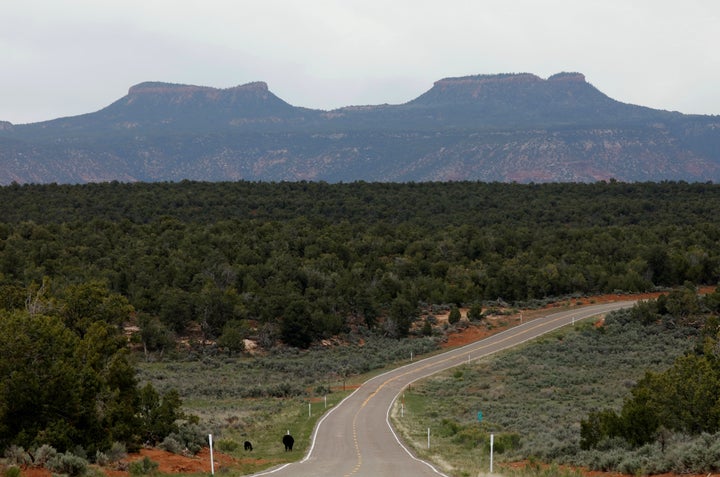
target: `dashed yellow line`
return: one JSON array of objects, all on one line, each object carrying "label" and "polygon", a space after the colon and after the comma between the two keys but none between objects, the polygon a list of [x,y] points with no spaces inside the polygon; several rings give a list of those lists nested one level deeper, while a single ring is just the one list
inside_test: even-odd
[{"label": "dashed yellow line", "polygon": [[[353,438],[357,459],[355,467],[343,477],[349,477],[358,473],[362,465],[362,454],[359,445],[357,433],[357,420],[360,412],[369,402],[375,396],[387,385],[400,378],[446,362],[470,355],[488,347],[495,346],[521,335],[526,334],[535,329],[563,319],[568,319],[567,314],[535,325],[526,329],[493,342],[437,361],[433,361],[422,366],[417,367],[388,379],[381,383],[363,402],[353,418]],[[582,319],[595,315],[589,315],[580,319]]]},{"label": "dashed yellow line", "polygon": [[[359,445],[357,434],[357,420],[359,413],[359,409],[354,417],[352,426],[353,428],[353,439],[356,452],[357,460],[355,467],[348,473],[345,474],[344,477],[350,477],[358,472],[362,465],[362,456]],[[362,404],[361,409],[365,406],[369,399],[369,398]]]}]

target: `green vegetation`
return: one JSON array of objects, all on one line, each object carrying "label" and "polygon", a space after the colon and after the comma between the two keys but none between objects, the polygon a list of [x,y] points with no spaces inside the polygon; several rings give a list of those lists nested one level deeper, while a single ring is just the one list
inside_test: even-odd
[{"label": "green vegetation", "polygon": [[[716,284],[720,267],[720,187],[710,184],[535,184],[429,183],[425,184],[221,183],[34,185],[0,187],[0,331],[5,339],[0,344],[0,449],[22,446],[33,456],[44,444],[90,461],[107,456],[116,442],[132,450],[145,441],[175,450],[197,450],[211,432],[230,447],[247,436],[269,450],[291,424],[300,450],[316,418],[304,415],[309,401],[340,399],[342,388],[355,377],[436,349],[443,328],[433,314],[449,311],[451,323],[460,319],[460,308],[468,308],[467,319],[482,323],[484,311],[503,303],[535,307],[558,297],[618,291],[647,291],[681,284]],[[610,402],[599,383],[616,372],[607,368],[589,377],[541,377],[540,356],[524,355],[506,373],[534,370],[524,392],[525,404],[547,428],[562,420],[568,409],[545,413],[546,401],[576,402],[565,390],[577,380],[589,402],[574,409],[574,419],[562,431],[579,437],[581,419],[609,405],[619,411],[625,394],[647,369],[658,372],[669,367],[678,341],[663,345],[665,339],[692,328],[668,326],[651,340],[631,326],[627,333],[663,351],[643,350],[643,356],[653,356],[650,367],[633,363],[631,378],[622,365]],[[535,442],[517,425],[491,418],[479,428],[469,426],[478,404],[470,393],[460,405],[468,415],[437,423],[448,441],[463,448],[482,445],[485,430],[495,427],[506,455],[536,452],[540,458],[555,459],[562,436]],[[615,336],[603,346],[621,355],[631,346],[611,333],[614,323],[598,330],[588,328],[578,335],[590,337],[572,363],[589,371],[588,357],[606,361],[592,346],[603,336]],[[649,330],[656,316],[697,316],[692,303],[672,299],[638,320]],[[476,379],[474,368],[466,368],[450,379],[456,385]],[[499,415],[504,399],[481,404],[489,417]],[[601,434],[587,451],[618,436]],[[558,346],[571,340],[554,338],[543,342]],[[268,451],[267,459],[289,459]],[[477,389],[495,389],[490,381]]]},{"label": "green vegetation", "polygon": [[[310,401],[298,399],[274,400],[254,403],[254,409],[245,402],[243,412],[249,412],[243,420],[236,420],[222,431],[222,443],[238,443],[238,448],[227,453],[243,459],[239,466],[234,470],[244,475],[260,471],[270,466],[297,460],[303,457],[309,448],[312,431],[319,418],[342,400],[350,391],[327,394],[327,407],[325,407],[325,400],[316,398]],[[293,452],[285,452],[281,439],[289,430],[295,441]],[[242,447],[244,440],[249,440],[253,446],[253,452],[245,452]],[[308,403],[312,407],[309,414]]]},{"label": "green vegetation", "polygon": [[[393,415],[394,422],[422,454],[454,469],[453,475],[475,475],[488,467],[489,433],[496,435],[495,461],[501,463],[525,459],[633,474],[673,472],[680,473],[704,473],[720,471],[720,452],[717,413],[720,406],[718,383],[719,334],[718,323],[720,292],[699,298],[691,287],[666,294],[656,301],[642,302],[633,309],[608,315],[602,327],[590,322],[579,323],[574,329],[562,330],[523,347],[435,376],[415,385],[405,393],[405,418],[400,418],[396,408]],[[426,451],[425,433],[431,427],[434,441],[431,452]],[[483,421],[477,422],[477,411],[483,411]]]},{"label": "green vegetation", "polygon": [[[131,308],[124,298],[95,283],[69,286],[53,296],[46,279],[40,288],[27,290],[27,300],[24,308],[0,310],[0,388],[0,448],[4,449],[11,445],[36,448],[47,444],[62,451],[80,449],[91,454],[111,448],[112,442],[122,442],[135,449],[144,442],[156,443],[170,433],[178,430],[179,422],[187,417],[180,411],[181,401],[177,393],[168,392],[160,396],[150,384],[140,389],[119,324],[130,319]],[[73,458],[67,457],[68,465],[74,464]]]},{"label": "green vegetation", "polygon": [[[674,292],[666,297],[635,308],[632,318],[645,323],[664,322],[669,327],[700,329],[694,349],[674,361],[672,366],[660,372],[647,372],[632,389],[619,412],[609,409],[592,412],[581,423],[580,447],[585,450],[594,450],[621,445],[634,451],[643,447],[647,458],[621,461],[626,470],[665,471],[670,465],[674,471],[710,472],[720,470],[720,446],[715,438],[720,436],[720,328],[718,319],[720,292],[716,292],[705,300],[699,300],[686,290]],[[669,463],[665,455],[678,436],[691,436],[687,441],[695,441],[698,447],[692,456],[685,456],[682,463]]]},{"label": "green vegetation", "polygon": [[720,226],[715,216],[720,207],[720,185],[683,183],[641,184],[608,183],[531,185],[466,183],[383,184],[265,183],[206,183],[148,184],[29,185],[0,187],[0,284],[3,300],[15,306],[24,304],[24,289],[49,277],[57,292],[90,282],[103,284],[132,304],[142,328],[142,341],[148,351],[167,349],[174,334],[184,334],[198,324],[205,339],[220,340],[231,353],[240,351],[239,339],[253,336],[270,348],[280,339],[293,346],[306,348],[317,341],[364,327],[394,337],[407,336],[422,304],[470,305],[488,300],[529,303],[549,297],[619,291],[641,291],[690,283],[714,284],[720,264]]},{"label": "green vegetation", "polygon": [[146,456],[143,459],[130,463],[128,470],[130,475],[134,476],[147,475],[153,475],[157,473],[158,463],[153,461]]}]

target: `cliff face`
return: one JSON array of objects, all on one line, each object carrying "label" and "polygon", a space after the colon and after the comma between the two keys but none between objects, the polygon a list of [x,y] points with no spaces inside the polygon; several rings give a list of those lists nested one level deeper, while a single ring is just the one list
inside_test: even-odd
[{"label": "cliff face", "polygon": [[428,91],[406,104],[340,108],[329,112],[294,107],[273,94],[262,81],[224,89],[154,82],[141,83],[130,88],[127,95],[96,113],[27,125],[0,124],[0,185],[12,182],[44,182],[230,180],[419,181],[473,180],[526,182],[619,180],[624,181],[658,181],[663,180],[720,181],[720,118],[713,116],[688,116],[621,103],[603,94],[578,73],[562,73],[543,79],[530,73],[471,76],[438,80]]},{"label": "cliff face", "polygon": [[292,110],[291,106],[278,98],[270,92],[266,83],[262,82],[256,82],[226,89],[219,89],[207,87],[154,82],[145,82],[131,87],[126,96],[113,105],[118,109],[137,103],[147,103],[160,107],[187,105],[191,107],[208,107],[212,106],[221,108],[236,107],[239,111],[244,107],[251,106],[255,107],[262,106],[268,109],[279,106],[283,107],[287,110]]},{"label": "cliff face", "polygon": [[257,82],[226,89],[219,89],[206,87],[153,82],[146,82],[131,87],[127,95],[96,114],[98,120],[115,126],[129,123],[152,130],[170,130],[174,128],[180,128],[185,131],[212,129],[230,124],[234,121],[260,121],[272,119],[276,121],[290,120],[296,116],[297,110],[270,92],[265,82]]}]

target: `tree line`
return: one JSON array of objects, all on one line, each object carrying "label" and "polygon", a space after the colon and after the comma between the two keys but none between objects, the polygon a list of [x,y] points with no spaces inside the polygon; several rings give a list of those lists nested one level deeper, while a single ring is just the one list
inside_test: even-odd
[{"label": "tree line", "polygon": [[46,280],[56,293],[78,284],[98,283],[127,300],[143,328],[146,347],[159,349],[171,342],[173,335],[198,324],[206,337],[236,344],[249,334],[269,345],[280,341],[305,348],[317,340],[362,327],[397,337],[407,336],[422,307],[431,304],[469,306],[492,300],[527,303],[551,297],[619,291],[635,292],[689,283],[716,284],[720,268],[720,226],[715,215],[720,206],[720,187],[712,184],[664,183],[627,184],[613,181],[590,184],[411,183],[208,183],[189,182],[156,184],[14,185],[0,188],[0,296],[6,309],[23,308],[28,287]]}]

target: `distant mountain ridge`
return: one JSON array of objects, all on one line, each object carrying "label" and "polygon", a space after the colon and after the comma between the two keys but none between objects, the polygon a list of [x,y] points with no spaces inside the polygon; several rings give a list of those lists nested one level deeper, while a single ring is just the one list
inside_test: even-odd
[{"label": "distant mountain ridge", "polygon": [[431,89],[405,104],[352,106],[327,111],[296,107],[274,95],[263,81],[225,89],[148,81],[131,87],[128,94],[97,112],[25,125],[0,122],[0,183],[76,183],[117,180],[121,181],[238,180],[269,181],[320,180],[330,182],[373,181],[437,181],[460,180],[538,182],[587,182],[612,179],[624,181],[720,181],[720,118],[664,111],[618,102],[589,84],[581,73],[560,73],[544,79],[529,73],[448,77],[435,82]]}]

